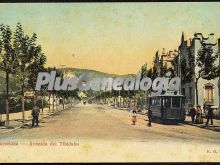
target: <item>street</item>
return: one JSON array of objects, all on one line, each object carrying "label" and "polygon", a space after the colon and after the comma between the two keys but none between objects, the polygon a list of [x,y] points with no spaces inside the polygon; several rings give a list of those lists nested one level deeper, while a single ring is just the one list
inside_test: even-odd
[{"label": "street", "polygon": [[179,124],[166,125],[154,123],[152,127],[146,126],[147,121],[145,121],[146,117],[142,115],[138,115],[136,125],[131,125],[131,117],[129,112],[112,108],[110,107],[100,105],[90,104],[85,105],[79,104],[79,105],[67,111],[62,112],[58,115],[48,118],[43,119],[39,127],[29,129],[25,129],[19,130],[14,133],[9,134],[1,136],[0,140],[1,139],[13,138],[14,137],[21,139],[45,139],[52,138],[54,139],[62,137],[62,138],[95,139],[123,139],[128,140],[147,141],[158,140],[165,141],[190,141],[213,143],[220,144],[220,133],[195,127],[189,125]]},{"label": "street", "polygon": [[[46,161],[87,161],[161,161],[159,160],[194,161],[219,160],[220,150],[220,133],[188,125],[181,124],[177,125],[165,125],[153,123],[152,127],[146,126],[147,121],[145,121],[146,116],[138,115],[136,125],[131,125],[131,117],[129,112],[101,105],[89,104],[80,104],[66,111],[59,112],[58,114],[42,119],[39,127],[20,129],[0,136],[0,142],[11,141],[21,142],[21,146],[1,146],[2,150],[0,152],[0,160],[17,161],[28,161],[29,160],[28,156],[32,157],[36,154],[41,153],[41,156],[35,157],[35,161],[41,162]],[[41,144],[46,142],[59,142],[62,147],[55,147],[47,146],[47,148]],[[65,156],[59,155],[54,156],[54,153],[60,153],[65,151]],[[208,153],[206,152],[213,149],[217,150],[217,153]],[[71,143],[78,143],[75,147],[70,148]],[[13,152],[17,151],[18,155],[11,155],[13,148]],[[172,154],[177,152],[181,155],[175,155],[175,160]],[[66,148],[62,145],[66,142]],[[157,157],[158,153],[161,157]],[[99,158],[95,156],[99,154]],[[36,143],[36,146],[32,143]]]}]

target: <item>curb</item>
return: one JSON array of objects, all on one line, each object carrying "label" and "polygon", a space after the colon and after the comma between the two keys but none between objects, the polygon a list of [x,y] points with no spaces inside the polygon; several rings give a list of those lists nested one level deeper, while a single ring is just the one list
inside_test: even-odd
[{"label": "curb", "polygon": [[[220,127],[220,126],[216,126],[219,127],[219,128],[212,127],[208,126],[208,127],[204,125],[197,125],[190,123],[189,124],[186,120],[184,123],[186,125],[193,126],[199,128],[213,131],[218,132],[220,132]],[[138,113],[137,114],[141,116],[146,116],[144,114]],[[123,110],[123,109],[120,109],[113,107],[114,109]],[[126,110],[122,112],[128,112],[128,109],[125,109]],[[143,117],[142,119],[144,120]]]},{"label": "curb", "polygon": [[183,123],[190,126],[192,126],[197,127],[203,129],[209,130],[217,132],[220,132],[220,127],[219,125],[219,129],[217,129],[214,127],[209,127],[208,125],[208,127],[205,125],[197,125],[190,123]]},{"label": "curb", "polygon": [[3,135],[17,130],[21,128],[22,127],[16,127],[12,129],[7,129],[7,131],[1,132],[0,131],[0,135]]},{"label": "curb", "polygon": [[[24,126],[20,125],[22,126],[18,126],[12,129],[9,129],[5,128],[7,130],[2,132],[0,130],[0,135],[2,135],[10,133],[22,128]],[[66,110],[69,110],[70,108],[71,107],[67,107],[67,108],[54,112],[38,120],[41,120],[45,118],[52,117],[53,117],[53,114],[58,114],[56,113],[62,112]],[[27,122],[32,120],[29,120],[31,119],[25,121],[27,121]]]}]

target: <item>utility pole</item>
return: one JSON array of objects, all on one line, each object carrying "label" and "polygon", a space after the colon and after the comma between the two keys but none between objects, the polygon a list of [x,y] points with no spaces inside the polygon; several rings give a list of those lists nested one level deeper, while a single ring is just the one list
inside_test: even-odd
[{"label": "utility pole", "polygon": [[[62,69],[62,74],[64,77],[64,66],[67,66],[65,65],[60,65]],[[64,105],[64,98],[63,96],[62,101],[63,107]],[[59,98],[59,105],[60,103],[60,96]]]},{"label": "utility pole", "polygon": [[67,66],[65,65],[59,65],[61,66],[63,75],[64,75],[64,66]]},{"label": "utility pole", "polygon": [[181,61],[180,63],[181,59],[180,56],[180,52],[178,49],[178,75],[180,78],[180,85],[179,94],[183,93],[182,92],[182,91],[181,82],[182,84],[181,79],[182,81],[181,74]]}]

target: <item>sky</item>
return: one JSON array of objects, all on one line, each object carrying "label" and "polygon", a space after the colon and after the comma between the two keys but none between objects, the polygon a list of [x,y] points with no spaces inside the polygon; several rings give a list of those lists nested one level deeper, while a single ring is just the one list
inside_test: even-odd
[{"label": "sky", "polygon": [[42,47],[44,52],[47,57],[47,62],[46,66],[52,66],[60,67],[60,65],[64,65],[68,67],[92,69],[109,73],[121,74],[136,73],[140,70],[141,66],[147,62],[149,67],[152,65],[153,57],[157,49],[161,52],[163,48],[170,50],[178,49],[183,31],[187,38],[193,38],[194,32],[201,32],[206,36],[211,33],[215,33],[216,39],[220,37],[220,23],[219,19],[220,11],[220,3],[210,3],[206,2],[202,3],[168,3],[156,2],[154,3],[42,3],[0,4],[0,23],[9,25],[14,29],[18,21],[22,23],[25,33],[31,35],[34,31],[38,36],[38,42]]}]

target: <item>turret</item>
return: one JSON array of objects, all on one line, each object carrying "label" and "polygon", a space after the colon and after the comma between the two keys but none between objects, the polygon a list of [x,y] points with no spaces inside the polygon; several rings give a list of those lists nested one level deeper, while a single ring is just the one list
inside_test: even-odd
[{"label": "turret", "polygon": [[182,32],[181,43],[182,45],[184,42],[184,32]]}]

